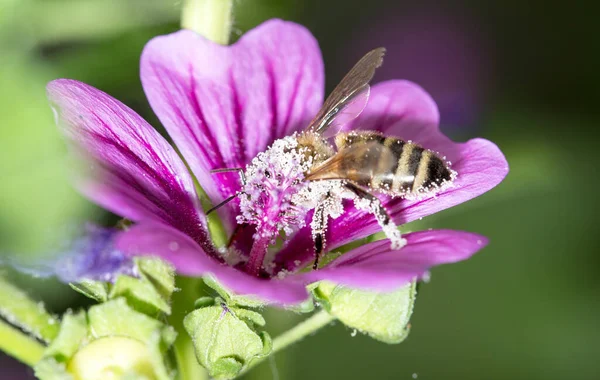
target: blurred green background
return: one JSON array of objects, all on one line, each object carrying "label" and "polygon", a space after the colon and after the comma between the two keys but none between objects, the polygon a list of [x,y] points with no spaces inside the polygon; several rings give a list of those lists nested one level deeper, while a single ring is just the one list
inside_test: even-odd
[{"label": "blurred green background", "polygon": [[[375,81],[396,78],[408,79],[423,85],[439,103],[443,129],[458,140],[481,135],[497,143],[506,155],[512,170],[503,184],[476,200],[432,216],[406,229],[449,228],[478,232],[490,237],[490,246],[467,262],[433,269],[430,283],[421,285],[409,339],[396,347],[376,342],[337,324],[277,355],[245,378],[250,379],[524,379],[600,379],[599,297],[600,239],[596,231],[600,180],[597,168],[600,83],[597,13],[588,1],[464,1],[343,0],[314,1],[238,0],[235,11],[235,36],[274,16],[306,24],[320,41],[326,65],[328,91],[367,49],[386,45],[389,54]],[[112,218],[80,197],[69,187],[67,153],[58,135],[45,96],[45,82],[60,76],[82,80],[107,92],[134,108],[155,126],[160,127],[146,101],[138,77],[138,59],[145,42],[153,36],[178,30],[179,0],[0,0],[0,253],[37,258],[60,239],[65,227],[85,220],[108,221]],[[23,286],[57,312],[84,302],[74,292],[54,281],[15,276]],[[8,357],[0,357],[0,379],[34,378],[30,371]],[[288,328],[301,318],[295,315],[271,311],[267,316],[273,333]]]}]

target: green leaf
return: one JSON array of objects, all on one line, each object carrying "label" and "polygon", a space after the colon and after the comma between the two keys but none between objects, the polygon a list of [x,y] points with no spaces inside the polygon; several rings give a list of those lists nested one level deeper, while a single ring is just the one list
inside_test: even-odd
[{"label": "green leaf", "polygon": [[254,311],[238,308],[230,308],[231,311],[235,313],[238,318],[242,319],[248,323],[253,327],[256,326],[264,327],[266,323],[264,317],[260,314]]},{"label": "green leaf", "polygon": [[270,352],[271,346],[270,340],[266,334],[257,334],[245,320],[250,320],[252,324],[264,325],[264,320],[260,314],[246,310],[238,309],[230,309],[224,306],[211,306],[196,310],[186,316],[184,320],[185,329],[193,339],[197,360],[209,371],[210,375],[218,379],[232,379],[244,369],[252,360],[266,355]]},{"label": "green leaf", "polygon": [[70,287],[76,291],[86,296],[99,302],[106,302],[108,299],[108,284],[103,282],[88,280],[84,280],[78,283],[69,283]]},{"label": "green leaf", "polygon": [[68,312],[63,316],[63,318],[58,336],[53,340],[44,353],[44,357],[50,357],[59,362],[67,362],[77,351],[87,335],[88,327],[85,313],[82,311],[75,314]]},{"label": "green leaf", "polygon": [[42,303],[33,301],[26,293],[12,284],[0,273],[0,315],[10,323],[19,327],[38,338],[48,342],[54,339],[58,333],[59,329],[59,323],[57,319],[46,311]]},{"label": "green leaf", "polygon": [[204,296],[197,299],[194,303],[194,309],[205,308],[203,307],[214,306],[216,303],[216,299],[212,297],[208,297]]},{"label": "green leaf", "polygon": [[173,267],[168,263],[160,259],[151,257],[143,257],[141,258],[136,258],[135,261],[141,276],[153,284],[158,292],[160,293],[165,300],[169,300],[175,288],[175,272]]},{"label": "green leaf", "polygon": [[169,302],[172,294],[175,288],[174,271],[173,267],[169,264],[159,259],[153,258],[138,258],[135,261],[140,276],[139,278],[123,275],[119,276],[110,291],[108,298],[111,299],[122,297],[126,298],[130,306],[141,312],[154,317],[161,313],[170,315],[171,309]]},{"label": "green leaf", "polygon": [[309,313],[315,310],[314,300],[311,298],[308,299],[300,303],[295,305],[285,306],[285,309],[293,312],[300,313]]},{"label": "green leaf", "polygon": [[350,288],[328,282],[321,282],[314,292],[320,300],[324,308],[332,315],[348,326],[385,343],[394,344],[402,342],[407,336],[409,331],[408,323],[412,313],[416,296],[416,282],[411,283],[395,291],[386,293],[367,291]]},{"label": "green leaf", "polygon": [[162,328],[163,324],[155,319],[151,318],[146,315],[136,311],[129,306],[124,298],[119,298],[99,305],[92,306],[88,312],[88,317],[91,337],[95,339],[108,336],[125,336],[134,338],[143,342],[147,342],[151,337],[153,332]]},{"label": "green leaf", "polygon": [[155,316],[159,313],[162,312],[168,315],[171,311],[170,305],[158,292],[152,283],[145,279],[134,278],[129,276],[121,275],[117,279],[109,294],[109,298],[112,299],[123,297],[127,299],[133,308],[148,315]]},{"label": "green leaf", "polygon": [[218,282],[213,276],[204,276],[203,279],[206,285],[213,289],[226,301],[227,305],[236,305],[255,308],[264,306],[265,302],[257,298],[247,296],[243,296],[237,295]]},{"label": "green leaf", "polygon": [[[124,298],[119,298],[91,307],[88,313],[89,329],[89,335],[93,340],[78,352],[69,363],[69,371],[78,373],[81,378],[101,378],[109,371],[121,377],[143,378],[165,380],[173,378],[174,374],[169,369],[169,356],[165,354],[175,340],[177,334],[171,326],[166,326],[161,322],[133,309]],[[101,377],[92,377],[93,373]],[[86,363],[91,360],[93,365]]]}]

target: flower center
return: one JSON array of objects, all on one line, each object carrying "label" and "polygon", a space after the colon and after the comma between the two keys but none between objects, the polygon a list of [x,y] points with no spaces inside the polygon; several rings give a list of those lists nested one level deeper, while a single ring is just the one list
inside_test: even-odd
[{"label": "flower center", "polygon": [[267,247],[275,242],[279,231],[284,231],[287,236],[305,225],[306,209],[292,202],[293,196],[308,185],[303,181],[305,172],[310,168],[311,160],[306,158],[298,149],[298,143],[294,135],[276,141],[266,151],[257,155],[248,166],[245,173],[246,181],[241,191],[240,202],[240,214],[237,218],[237,222],[256,225],[256,233],[254,237],[254,242],[246,268],[249,273],[258,275],[262,266]]},{"label": "flower center", "polygon": [[[305,174],[312,167],[313,157],[304,150],[308,149],[299,145],[296,134],[277,140],[264,152],[257,155],[247,167],[245,172],[246,182],[240,192],[240,215],[236,218],[239,224],[246,223],[256,225],[256,232],[254,238],[254,243],[245,269],[248,273],[258,276],[263,265],[268,246],[275,243],[281,230],[288,237],[301,228],[305,226],[306,214],[326,197],[328,193],[340,194],[340,181],[326,181],[312,182],[304,181]],[[343,208],[340,199],[333,202],[335,211],[331,213],[340,215]]]},{"label": "flower center", "polygon": [[298,151],[298,143],[293,135],[276,141],[264,152],[258,154],[247,168],[245,174],[246,182],[241,191],[240,204],[240,214],[237,218],[238,223],[257,224],[257,230],[267,232],[282,230],[288,235],[304,225],[305,211],[293,204],[292,197],[308,184],[303,181],[305,172],[310,168],[311,160],[304,157],[302,153]]}]

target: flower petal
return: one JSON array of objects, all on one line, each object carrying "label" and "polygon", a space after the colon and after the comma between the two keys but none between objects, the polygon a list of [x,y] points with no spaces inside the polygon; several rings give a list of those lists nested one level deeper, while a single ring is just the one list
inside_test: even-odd
[{"label": "flower petal", "polygon": [[487,244],[487,239],[480,235],[466,232],[447,230],[435,230],[412,233],[404,235],[407,241],[407,245],[399,250],[391,250],[389,241],[381,240],[364,245],[345,254],[332,262],[324,268],[301,275],[307,280],[313,282],[324,280],[355,287],[383,291],[393,290],[406,284],[416,278],[422,277],[432,266],[461,261],[469,258]]},{"label": "flower petal", "polygon": [[[428,93],[418,85],[406,80],[392,80],[379,83],[372,86],[369,100],[361,115],[343,128],[347,130],[376,130],[390,136],[395,136],[405,140],[412,140],[427,145],[428,148],[436,150],[447,145],[433,146],[432,142],[440,139],[444,142],[450,141],[438,130],[439,119],[439,111],[434,101]],[[434,129],[438,133],[432,133]]]},{"label": "flower petal", "polygon": [[[215,204],[240,189],[237,174],[210,174],[210,169],[243,167],[254,157],[276,139],[288,135],[302,127],[318,110],[322,103],[324,90],[323,65],[318,44],[310,32],[300,25],[279,20],[270,20],[247,33],[233,46],[222,46],[212,42],[193,32],[184,30],[170,35],[155,38],[146,45],[141,60],[141,77],[144,89],[153,109],[179,148],[202,186]],[[231,207],[229,218],[231,223],[233,215]]]},{"label": "flower petal", "polygon": [[155,223],[142,223],[132,227],[118,238],[116,245],[118,249],[129,255],[144,255],[157,256],[172,263],[179,274],[190,276],[200,276],[211,274],[222,284],[239,295],[250,295],[272,303],[289,305],[301,302],[309,297],[304,284],[298,281],[284,281],[277,279],[264,279],[256,278],[219,262],[207,255],[197,243],[181,232],[168,226]]},{"label": "flower petal", "polygon": [[79,186],[84,194],[100,205],[119,215],[135,221],[151,219],[171,225],[187,233],[199,242],[209,244],[204,224],[204,217],[198,210],[194,183],[184,164],[166,140],[135,112],[120,102],[101,91],[78,81],[59,79],[49,83],[47,88],[49,99],[53,104],[57,122],[66,136],[85,157],[91,160],[92,173],[81,180]]},{"label": "flower petal", "polygon": [[[394,199],[378,195],[395,222],[399,225],[418,219],[459,204],[485,193],[500,183],[508,173],[508,164],[504,156],[495,144],[485,139],[472,139],[465,143],[456,143],[441,133],[437,125],[438,115],[434,102],[426,92],[416,85],[406,81],[388,81],[374,86],[367,106],[363,112],[352,124],[351,128],[376,130],[406,140],[411,140],[427,148],[438,152],[452,162],[452,167],[458,174],[453,186],[432,197],[418,200]],[[355,208],[348,202],[343,213],[338,219],[330,220],[326,238],[329,250],[380,231],[381,229],[373,215]],[[303,264],[313,259],[314,251],[310,228],[306,227],[300,230],[276,258],[278,264],[289,270],[297,268],[294,262],[299,261]]]}]

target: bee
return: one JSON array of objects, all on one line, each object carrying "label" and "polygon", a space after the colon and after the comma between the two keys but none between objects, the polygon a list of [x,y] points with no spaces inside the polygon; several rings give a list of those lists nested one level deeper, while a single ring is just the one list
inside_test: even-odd
[{"label": "bee", "polygon": [[[341,81],[327,98],[320,110],[303,132],[295,135],[297,142],[296,150],[301,153],[302,159],[305,163],[310,163],[304,175],[304,181],[314,182],[327,181],[338,181],[344,190],[352,194],[354,198],[365,202],[388,236],[399,233],[381,202],[373,193],[379,193],[393,197],[410,197],[433,193],[452,181],[455,175],[443,158],[436,153],[417,144],[394,136],[388,136],[376,131],[358,131],[346,132],[336,131],[337,127],[344,125],[358,116],[366,106],[370,92],[370,82],[377,68],[382,65],[385,48],[377,48],[364,55]],[[318,269],[319,259],[325,250],[325,234],[327,226],[329,198],[337,195],[329,192],[318,201],[315,207],[311,224],[315,255],[313,269]],[[245,185],[244,168],[218,169],[212,172],[239,170]],[[207,212],[212,211],[236,197],[239,192]],[[334,147],[329,142],[327,132],[334,132]]]}]

